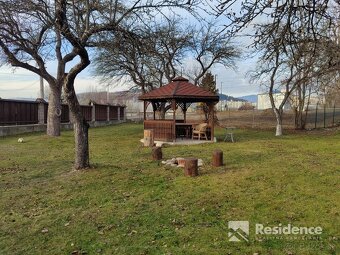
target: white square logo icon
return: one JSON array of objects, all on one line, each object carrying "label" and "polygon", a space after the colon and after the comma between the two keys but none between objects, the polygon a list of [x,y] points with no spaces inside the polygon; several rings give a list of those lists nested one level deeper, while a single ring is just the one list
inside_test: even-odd
[{"label": "white square logo icon", "polygon": [[229,221],[228,224],[228,233],[229,241],[236,242],[246,241],[247,243],[249,240],[249,221]]}]

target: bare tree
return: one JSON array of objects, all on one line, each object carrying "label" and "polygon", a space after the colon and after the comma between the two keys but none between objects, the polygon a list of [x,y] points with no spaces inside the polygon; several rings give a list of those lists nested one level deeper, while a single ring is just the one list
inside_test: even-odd
[{"label": "bare tree", "polygon": [[[60,101],[62,86],[62,78],[59,74],[55,77],[46,69],[45,64],[48,61],[54,59],[53,50],[59,50],[55,47],[56,39],[55,41],[56,33],[54,29],[53,18],[48,5],[41,1],[0,1],[0,58],[5,64],[9,64],[15,67],[21,67],[33,72],[43,77],[48,83],[50,88],[47,124],[47,134],[53,136],[60,136],[60,120],[58,113],[61,108]],[[61,67],[58,64],[58,69]]]},{"label": "bare tree", "polygon": [[188,70],[186,71],[190,77],[194,82],[195,85],[198,85],[206,73],[216,64],[220,64],[227,68],[235,68],[235,60],[239,58],[241,54],[239,48],[235,46],[232,40],[233,37],[218,26],[214,22],[210,22],[206,24],[203,23],[199,28],[195,30],[190,42],[190,51],[198,66],[195,68],[193,73]]},{"label": "bare tree", "polygon": [[[166,82],[171,82],[173,78],[182,72],[182,67],[183,61],[187,58],[192,58],[198,65],[194,72],[187,69],[183,71],[195,82],[196,86],[206,73],[216,64],[221,64],[227,68],[231,68],[235,66],[234,62],[240,55],[240,51],[232,42],[230,36],[222,31],[212,23],[204,24],[203,22],[195,28],[181,23],[179,19],[169,19],[164,23],[160,25],[158,20],[145,27],[139,27],[135,33],[128,35],[123,35],[121,39],[112,41],[111,39],[106,43],[105,48],[96,59],[96,72],[105,78],[110,78],[114,76],[122,76],[126,75],[130,76],[133,82],[142,88],[143,92],[161,86]],[[116,50],[120,46],[122,50]]]},{"label": "bare tree", "polygon": [[129,77],[136,86],[142,89],[143,93],[161,86],[166,82],[171,82],[179,72],[179,66],[184,57],[189,44],[190,30],[179,27],[180,21],[175,18],[162,20],[152,20],[146,25],[141,25],[131,28],[129,32],[123,31],[119,34],[116,33],[108,38],[103,44],[95,59],[95,72],[106,80],[110,80],[114,77]]},{"label": "bare tree", "polygon": [[[121,35],[119,40],[109,39],[105,45],[105,50],[101,51],[96,59],[96,73],[106,78],[111,78],[117,76],[129,76],[134,83],[141,88],[144,93],[171,81],[183,71],[182,65],[185,59],[189,58],[193,58],[198,67],[194,72],[190,72],[186,67],[184,72],[198,85],[199,82],[214,64],[221,64],[227,67],[234,67],[234,60],[240,56],[238,48],[231,43],[231,38],[226,34],[222,32],[212,23],[206,24],[202,23],[196,27],[184,24],[180,19],[172,18],[164,21],[154,20],[143,26],[139,26],[134,29],[133,33]],[[157,110],[161,119],[165,118],[165,113],[172,105],[165,103],[160,103],[154,106]],[[116,50],[120,48],[123,50]]]},{"label": "bare tree", "polygon": [[[174,17],[167,19],[158,20],[153,19],[149,21],[147,25],[143,24],[130,29],[129,34],[124,31],[118,37],[117,34],[111,36],[103,45],[102,49],[98,54],[95,60],[96,72],[106,80],[110,80],[114,77],[130,77],[133,83],[145,93],[157,87],[163,86],[163,84],[171,82],[179,73],[181,63],[189,46],[191,35],[191,27],[180,27],[181,21]],[[166,111],[171,108],[171,105],[165,102],[161,102],[153,105],[157,110],[160,119],[164,119]]]},{"label": "bare tree", "polygon": [[[226,29],[232,34],[243,31],[247,28],[255,33],[251,33],[255,43],[252,45],[261,56],[260,61],[260,68],[257,77],[261,77],[265,79],[269,85],[269,94],[274,112],[277,119],[276,135],[282,135],[282,108],[295,89],[300,96],[300,99],[305,98],[306,91],[305,89],[307,85],[313,82],[313,79],[322,77],[326,73],[331,71],[330,65],[336,66],[339,62],[339,58],[329,62],[330,58],[325,58],[319,53],[330,46],[328,33],[329,29],[337,23],[336,15],[332,15],[331,6],[329,1],[290,0],[284,1],[278,1],[264,0],[254,1],[246,0],[241,2],[220,0],[215,9],[218,15],[225,15],[229,20]],[[273,94],[275,87],[280,87],[284,92],[284,97],[281,105],[275,105]],[[240,11],[229,11],[233,8],[237,8],[237,4],[241,5]],[[298,110],[300,115],[303,108],[302,100]],[[298,123],[299,126],[303,126],[303,123]],[[317,64],[317,69],[312,66]],[[335,7],[339,4],[334,3]]]},{"label": "bare tree", "polygon": [[[153,0],[143,1],[139,0],[127,2],[119,1],[108,1],[82,0],[78,1],[64,0],[49,1],[45,0],[9,1],[0,0],[1,16],[1,26],[0,46],[2,50],[2,54],[11,65],[27,69],[40,75],[50,84],[56,84],[56,86],[51,86],[51,90],[55,89],[59,91],[62,86],[74,122],[75,142],[75,159],[74,168],[79,169],[89,168],[88,124],[82,115],[74,88],[74,82],[78,74],[82,72],[90,63],[90,57],[88,51],[88,47],[95,47],[107,32],[124,30],[135,22],[143,21],[144,16],[159,13],[163,7],[171,8],[180,7],[188,10],[195,5],[196,1],[189,2],[180,0],[173,1]],[[57,71],[55,77],[46,71],[45,64],[49,59],[57,60]],[[43,50],[46,44],[53,45],[53,49]],[[38,67],[32,64],[32,60],[37,63]]]},{"label": "bare tree", "polygon": [[[281,27],[275,30],[267,30],[272,27],[269,23],[261,26],[261,35],[255,43],[256,50],[261,53],[257,71],[253,77],[260,80],[268,86],[268,92],[272,107],[277,120],[276,131],[277,136],[282,135],[282,120],[284,107],[289,102],[293,103],[293,108],[296,114],[296,128],[304,128],[305,124],[305,116],[303,113],[310,94],[315,78],[318,74],[318,60],[320,59],[319,48],[321,49],[322,45],[310,45],[310,43],[303,35],[302,29],[300,33],[300,39],[296,40],[291,44],[290,32]],[[277,90],[283,92],[283,98],[278,102],[275,98]],[[314,47],[315,51],[309,51],[310,47]]]}]

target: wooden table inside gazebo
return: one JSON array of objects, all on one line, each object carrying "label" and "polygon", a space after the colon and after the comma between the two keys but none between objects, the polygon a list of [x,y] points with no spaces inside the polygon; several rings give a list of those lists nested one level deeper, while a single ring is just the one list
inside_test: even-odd
[{"label": "wooden table inside gazebo", "polygon": [[[190,137],[190,131],[194,125],[198,124],[191,121],[187,121],[186,114],[188,107],[193,103],[203,102],[207,105],[210,113],[209,114],[208,126],[210,130],[210,140],[214,141],[214,121],[213,117],[215,104],[219,101],[219,97],[211,92],[207,91],[202,88],[190,83],[188,79],[181,77],[177,77],[170,83],[140,96],[138,99],[144,101],[144,130],[149,129],[153,129],[154,139],[156,140],[169,142],[170,141],[175,142],[177,136]],[[156,120],[156,111],[160,111],[163,109],[167,110],[171,109],[173,113],[172,119],[168,119]],[[153,110],[153,119],[147,119],[147,115],[146,112],[147,108],[151,103]],[[176,120],[176,110],[178,107],[182,110],[184,118],[183,120]]]}]

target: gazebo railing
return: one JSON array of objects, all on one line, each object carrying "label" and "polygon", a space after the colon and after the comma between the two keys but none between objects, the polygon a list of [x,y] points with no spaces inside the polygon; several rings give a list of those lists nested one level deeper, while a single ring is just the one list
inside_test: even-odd
[{"label": "gazebo railing", "polygon": [[172,141],[175,133],[173,120],[145,120],[144,123],[144,130],[147,129],[152,129],[154,134],[154,138],[155,140],[166,141]]}]

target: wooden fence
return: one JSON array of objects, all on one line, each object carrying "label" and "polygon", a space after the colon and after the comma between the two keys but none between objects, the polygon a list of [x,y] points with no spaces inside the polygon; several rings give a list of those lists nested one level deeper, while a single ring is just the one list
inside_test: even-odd
[{"label": "wooden fence", "polygon": [[[48,103],[44,102],[39,102],[18,100],[0,99],[0,126],[12,125],[16,125],[39,124],[47,123]],[[97,121],[120,120],[125,120],[125,106],[115,105],[103,105],[93,104],[91,105],[81,105],[81,111],[86,121]],[[61,123],[70,123],[70,114],[69,110],[68,105],[62,103],[61,108],[60,115]],[[43,111],[40,113],[43,123],[39,123],[39,111]]]},{"label": "wooden fence", "polygon": [[92,119],[92,106],[86,105],[82,105],[81,108],[82,113],[86,121],[91,121]]},{"label": "wooden fence", "polygon": [[155,140],[168,141],[172,141],[175,135],[174,124],[173,120],[144,120],[144,130],[147,129],[153,129],[154,133],[154,138]]},{"label": "wooden fence", "polygon": [[[110,120],[118,120],[118,108],[113,106],[110,106],[109,117]],[[122,116],[124,117],[124,113],[123,115],[119,115]]]},{"label": "wooden fence", "polygon": [[38,123],[38,104],[37,102],[33,102],[17,100],[0,100],[0,125],[17,125],[34,124]]},{"label": "wooden fence", "polygon": [[98,121],[104,121],[108,120],[107,111],[108,106],[106,105],[95,105],[95,120]]}]

